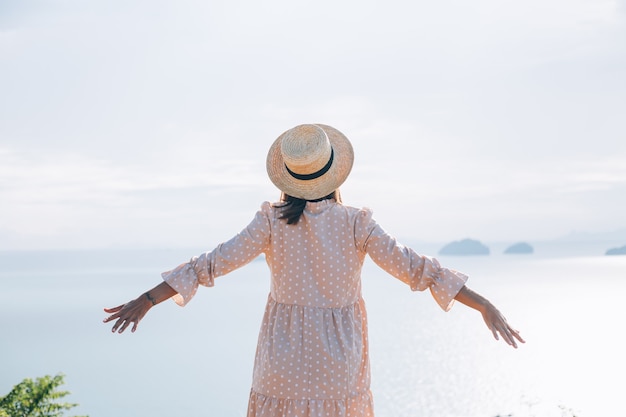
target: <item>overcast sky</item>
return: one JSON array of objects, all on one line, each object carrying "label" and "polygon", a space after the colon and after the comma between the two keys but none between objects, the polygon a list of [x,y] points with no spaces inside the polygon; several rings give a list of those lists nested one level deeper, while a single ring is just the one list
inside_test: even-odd
[{"label": "overcast sky", "polygon": [[511,241],[549,239],[576,231],[601,232],[626,228],[626,2],[597,0],[360,1],[286,1],[192,0],[162,1],[0,0],[0,249],[143,247],[207,247],[231,237],[250,221],[263,200],[275,200],[279,194],[265,174],[265,155],[272,142],[282,131],[302,123],[327,123],[343,131],[355,146],[355,168],[342,189],[345,204],[371,207],[382,226],[397,237],[439,242],[464,238]]}]

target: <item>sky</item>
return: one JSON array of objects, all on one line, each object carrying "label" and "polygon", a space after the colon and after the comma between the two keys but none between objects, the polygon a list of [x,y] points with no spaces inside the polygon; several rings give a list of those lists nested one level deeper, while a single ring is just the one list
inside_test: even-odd
[{"label": "sky", "polygon": [[601,233],[626,229],[626,1],[584,0],[371,1],[231,0],[123,1],[115,0],[0,0],[0,250],[27,249],[149,248],[208,247],[233,236],[249,222],[264,200],[276,201],[280,194],[265,175],[265,156],[271,144],[283,131],[301,123],[324,123],[336,127],[349,137],[355,150],[355,168],[341,190],[345,205],[370,207],[382,228],[399,237],[439,243],[468,237],[484,241],[530,241],[556,238],[576,232]]}]

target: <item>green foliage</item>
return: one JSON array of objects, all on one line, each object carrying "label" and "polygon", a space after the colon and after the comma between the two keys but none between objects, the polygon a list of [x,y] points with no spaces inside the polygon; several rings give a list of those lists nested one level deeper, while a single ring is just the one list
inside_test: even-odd
[{"label": "green foliage", "polygon": [[65,411],[77,406],[76,404],[56,402],[70,393],[67,391],[57,391],[56,388],[64,383],[64,375],[57,375],[53,377],[46,376],[33,380],[29,378],[25,379],[14,387],[6,396],[0,398],[0,417],[61,417]]}]

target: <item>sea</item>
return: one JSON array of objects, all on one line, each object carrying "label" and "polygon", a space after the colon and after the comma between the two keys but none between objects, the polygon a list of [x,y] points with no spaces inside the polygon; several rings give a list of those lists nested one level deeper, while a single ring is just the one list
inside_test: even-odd
[{"label": "sea", "polygon": [[[527,341],[516,349],[494,339],[479,313],[457,302],[449,312],[441,311],[428,292],[414,292],[367,259],[363,271],[363,294],[368,310],[373,392],[377,417],[598,417],[626,415],[622,397],[626,372],[623,299],[626,292],[626,256],[604,256],[606,245],[536,247],[532,255],[504,255],[499,249],[486,256],[437,256],[442,265],[469,274],[468,286],[491,300]],[[258,332],[269,288],[269,271],[262,257],[217,281],[214,288],[201,288],[196,297],[183,309],[170,300],[151,310],[134,333],[112,334],[110,324],[104,324],[104,307],[114,307],[136,297],[160,282],[160,275],[203,250],[189,249],[34,251],[0,251],[0,398],[22,379],[63,374],[65,383],[59,389],[71,392],[62,400],[79,404],[65,415],[141,417],[245,417]]]}]

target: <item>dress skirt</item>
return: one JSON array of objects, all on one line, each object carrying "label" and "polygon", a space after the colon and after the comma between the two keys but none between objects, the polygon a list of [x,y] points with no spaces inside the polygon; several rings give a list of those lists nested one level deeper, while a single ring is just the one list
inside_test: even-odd
[{"label": "dress skirt", "polygon": [[370,389],[370,372],[367,335],[367,319],[363,300],[345,307],[335,308],[323,308],[279,303],[269,296],[260,332],[255,361],[252,388],[249,401],[248,417],[373,417],[373,401]]}]

